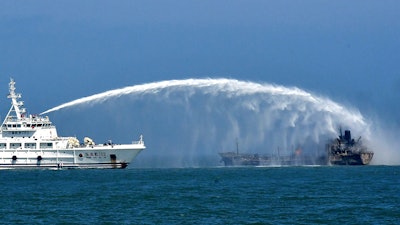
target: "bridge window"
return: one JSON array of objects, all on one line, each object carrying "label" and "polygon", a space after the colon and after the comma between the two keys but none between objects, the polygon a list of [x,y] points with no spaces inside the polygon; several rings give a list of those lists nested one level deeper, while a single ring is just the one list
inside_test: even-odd
[{"label": "bridge window", "polygon": [[36,149],[36,143],[25,143],[25,148],[28,149]]},{"label": "bridge window", "polygon": [[53,143],[40,143],[40,148],[43,149],[52,148],[53,147]]},{"label": "bridge window", "polygon": [[22,144],[21,146],[21,143],[11,143],[10,146],[11,149],[16,149],[21,148]]}]

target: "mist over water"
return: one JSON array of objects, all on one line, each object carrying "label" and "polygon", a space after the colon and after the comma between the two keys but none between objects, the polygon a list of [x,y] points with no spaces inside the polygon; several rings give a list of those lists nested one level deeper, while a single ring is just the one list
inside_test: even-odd
[{"label": "mist over water", "polygon": [[[371,122],[367,121],[356,109],[344,106],[323,97],[312,94],[298,88],[228,79],[187,79],[185,80],[170,80],[131,86],[109,91],[75,100],[50,109],[41,114],[49,114],[58,128],[60,136],[74,135],[81,139],[85,136],[90,136],[99,142],[111,139],[116,143],[129,142],[143,134],[147,148],[134,161],[134,166],[145,167],[197,167],[222,165],[217,152],[236,151],[236,140],[238,141],[240,152],[270,154],[291,155],[297,147],[302,149],[304,154],[312,155],[316,157],[324,153],[325,142],[329,139],[337,137],[339,128],[351,129],[354,139],[361,135],[364,140],[371,140]],[[375,150],[375,155],[380,154]]]}]

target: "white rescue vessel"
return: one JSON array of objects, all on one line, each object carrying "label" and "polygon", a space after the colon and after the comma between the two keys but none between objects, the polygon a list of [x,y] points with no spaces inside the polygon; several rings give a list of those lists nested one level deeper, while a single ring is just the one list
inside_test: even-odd
[{"label": "white rescue vessel", "polygon": [[138,141],[134,141],[129,144],[115,144],[110,141],[104,144],[95,144],[92,139],[85,137],[83,143],[80,143],[78,139],[74,137],[59,137],[57,133],[56,126],[49,120],[48,116],[32,115],[28,115],[24,106],[23,101],[19,101],[22,95],[15,92],[15,83],[12,78],[9,84],[9,94],[8,96],[11,100],[11,107],[2,124],[0,130],[0,168],[12,169],[15,168],[126,168],[133,160],[145,147],[142,134]]}]

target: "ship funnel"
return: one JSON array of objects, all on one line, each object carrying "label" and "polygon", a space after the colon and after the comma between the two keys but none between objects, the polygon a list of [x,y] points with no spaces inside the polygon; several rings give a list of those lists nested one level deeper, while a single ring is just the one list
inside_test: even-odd
[{"label": "ship funnel", "polygon": [[351,138],[351,134],[350,130],[345,130],[345,134],[344,139],[348,141],[350,144]]}]

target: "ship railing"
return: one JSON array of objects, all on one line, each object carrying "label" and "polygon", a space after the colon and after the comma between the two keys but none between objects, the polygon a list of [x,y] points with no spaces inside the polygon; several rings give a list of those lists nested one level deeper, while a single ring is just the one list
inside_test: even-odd
[{"label": "ship railing", "polygon": [[132,144],[141,144],[139,145],[144,144],[143,135],[140,135],[139,140],[140,141],[132,141]]}]

